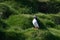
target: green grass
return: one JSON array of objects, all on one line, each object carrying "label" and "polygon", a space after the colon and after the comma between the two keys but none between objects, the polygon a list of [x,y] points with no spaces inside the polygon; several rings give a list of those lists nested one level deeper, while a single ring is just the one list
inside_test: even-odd
[{"label": "green grass", "polygon": [[[23,14],[24,15],[13,15],[15,16],[12,15],[7,21],[6,19],[6,23],[8,23],[8,25],[12,26],[19,27],[23,29],[29,28],[33,27],[32,23],[31,20],[32,22],[32,17],[30,16],[25,17],[27,16]],[[12,20],[12,21],[11,22],[11,20]]]},{"label": "green grass", "polygon": [[[40,21],[42,21],[44,24],[46,26],[47,30],[39,29],[39,30],[34,29],[33,27],[35,27],[32,24],[33,15],[30,15],[30,14],[19,14],[19,15],[14,15],[14,16],[12,15],[8,19],[4,20],[6,24],[7,23],[10,26],[9,29],[7,31],[9,32],[12,31],[12,32],[21,33],[26,36],[25,37],[22,37],[25,38],[25,40],[48,40],[49,39],[49,40],[52,39],[52,40],[60,40],[59,38],[60,38],[60,36],[59,36],[60,34],[59,34],[59,31],[57,30],[58,29],[57,26],[55,26],[54,22],[51,20],[51,18],[50,18],[51,16],[49,17],[46,16],[45,14],[40,14],[41,16],[39,16],[38,14],[36,14],[40,20]],[[45,16],[43,17],[43,15]],[[24,31],[23,29],[25,29]],[[57,32],[56,34],[55,32]],[[21,40],[23,40],[22,38]],[[53,28],[55,28],[53,29]],[[48,15],[49,15],[49,14]],[[53,15],[53,14],[52,14]],[[53,18],[53,17],[52,17]],[[47,26],[48,25],[48,26]],[[50,26],[49,25],[50,25]],[[56,30],[56,31],[55,31]],[[58,32],[57,31],[58,31]]]},{"label": "green grass", "polygon": [[[5,19],[1,19],[0,22],[0,40],[60,40],[60,22],[59,24],[60,20],[60,13],[55,14],[51,13],[51,14],[46,13],[48,14],[37,12],[39,13],[32,13],[32,11],[35,11],[31,9],[33,8],[29,7],[27,6],[29,5],[24,5],[14,1],[4,1],[0,3],[0,11],[4,12],[5,11],[9,14],[11,11],[12,13],[12,15],[9,15],[9,17]],[[36,30],[33,25],[32,22],[34,14],[35,15],[36,15],[41,23],[43,24],[45,28],[43,29]],[[8,15],[6,14],[2,14],[6,16]],[[7,10],[5,10],[6,7]],[[3,8],[4,6],[4,10]],[[57,22],[57,20],[58,20],[58,21]],[[41,25],[41,24],[40,23],[40,25]],[[6,27],[6,28],[5,29],[5,27]]]},{"label": "green grass", "polygon": [[[6,23],[7,23],[8,26],[9,24],[8,30],[7,28],[5,32],[8,33],[7,36],[8,38],[6,39],[10,39],[13,40],[11,39],[15,40],[16,37],[16,40],[48,40],[48,39],[51,40],[60,40],[60,35],[59,37],[60,33],[59,30],[60,30],[55,24],[52,20],[54,18],[53,15],[53,14],[51,14],[53,16],[51,16],[50,15],[49,13],[48,15],[44,14],[39,13],[41,14],[36,14],[41,22],[44,22],[42,23],[46,26],[47,30],[45,30],[41,29],[37,30],[33,28],[34,26],[32,24],[33,15],[27,14],[23,14],[15,15],[11,15],[8,19],[2,20]],[[18,35],[22,35],[22,36],[18,36]],[[12,36],[15,35],[17,36]],[[50,16],[49,18],[48,16],[49,16]],[[40,15],[40,16],[39,17],[39,15]],[[43,17],[43,15],[44,15],[44,16]],[[49,27],[49,25],[50,25],[50,26]],[[18,34],[15,34],[16,33]],[[5,35],[6,35],[6,34],[5,33]],[[11,35],[11,36],[10,37],[10,35]],[[24,35],[25,36],[23,36],[23,35]],[[13,38],[10,38],[11,37]],[[21,37],[21,38],[20,39],[20,37]],[[23,38],[24,38],[25,39],[23,39]]]}]

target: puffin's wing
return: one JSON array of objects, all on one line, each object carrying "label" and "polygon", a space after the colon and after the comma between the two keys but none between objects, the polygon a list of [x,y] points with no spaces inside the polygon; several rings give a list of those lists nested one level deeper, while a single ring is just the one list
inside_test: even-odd
[{"label": "puffin's wing", "polygon": [[34,20],[32,22],[35,27],[39,27],[38,23],[36,19],[32,19]]}]

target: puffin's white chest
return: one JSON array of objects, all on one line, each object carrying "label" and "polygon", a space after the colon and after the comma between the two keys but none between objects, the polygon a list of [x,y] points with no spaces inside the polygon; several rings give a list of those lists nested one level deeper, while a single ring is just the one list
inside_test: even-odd
[{"label": "puffin's white chest", "polygon": [[39,26],[36,19],[32,19],[34,20],[32,22],[35,27],[39,27]]}]

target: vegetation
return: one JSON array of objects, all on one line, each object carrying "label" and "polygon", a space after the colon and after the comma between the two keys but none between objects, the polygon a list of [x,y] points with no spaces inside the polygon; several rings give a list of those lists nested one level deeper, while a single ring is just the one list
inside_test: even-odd
[{"label": "vegetation", "polygon": [[[39,0],[0,0],[0,40],[60,40],[60,0],[41,0],[43,1]],[[41,24],[39,24],[43,26],[40,26],[44,28],[41,28],[38,30],[35,29],[32,23],[33,17],[33,15],[36,15],[38,18]]]}]

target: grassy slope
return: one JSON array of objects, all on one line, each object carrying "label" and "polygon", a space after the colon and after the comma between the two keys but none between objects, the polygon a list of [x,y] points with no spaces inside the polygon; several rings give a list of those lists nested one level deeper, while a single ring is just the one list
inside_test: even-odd
[{"label": "grassy slope", "polygon": [[[59,31],[60,31],[59,27],[60,28],[60,26],[57,26],[56,23],[54,23],[55,21],[54,21],[55,17],[60,17],[59,15],[60,15],[60,14],[42,14],[42,13],[37,13],[35,15],[37,15],[39,19],[46,26],[47,30],[46,29],[39,29],[39,30],[37,30],[33,28],[32,22],[31,22],[33,18],[33,15],[30,14],[27,14],[29,11],[26,10],[27,9],[30,9],[26,7],[20,8],[20,10],[16,10],[14,9],[16,11],[19,11],[22,10],[22,12],[17,12],[18,14],[15,14],[15,15],[10,15],[10,17],[8,19],[5,19],[3,20],[9,26],[8,29],[3,29],[3,31],[2,32],[0,31],[0,35],[2,35],[2,37],[0,36],[1,38],[0,39],[3,40],[5,39],[5,40],[60,40],[60,32]],[[12,3],[9,3],[9,2],[3,2],[5,4],[6,3],[7,4],[8,3],[9,8],[11,6],[13,8],[13,5],[12,4],[13,4],[13,2]],[[24,11],[28,11],[25,14],[22,14]],[[4,35],[1,34],[4,34]],[[50,27],[50,26],[52,26]],[[15,2],[14,2],[15,3]],[[10,5],[10,6],[9,5]],[[12,9],[11,9],[12,10]],[[23,9],[23,10],[22,10]],[[25,9],[25,10],[24,9]],[[56,27],[55,27],[56,26]],[[5,36],[4,36],[5,35]]]}]

